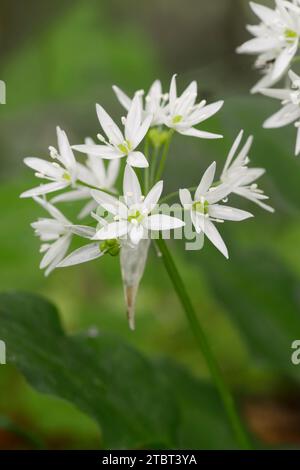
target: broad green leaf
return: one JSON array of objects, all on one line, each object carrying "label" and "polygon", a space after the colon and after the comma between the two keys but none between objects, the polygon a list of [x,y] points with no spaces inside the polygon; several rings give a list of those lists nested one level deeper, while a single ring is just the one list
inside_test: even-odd
[{"label": "broad green leaf", "polygon": [[0,336],[7,344],[8,363],[14,364],[37,391],[69,401],[95,420],[103,431],[103,448],[157,447],[178,448],[182,447],[215,448],[232,448],[236,446],[217,395],[212,387],[199,381],[173,363],[151,361],[117,338],[103,332],[83,335],[67,336],[62,329],[56,308],[41,298],[30,294],[13,293],[0,295]]}]

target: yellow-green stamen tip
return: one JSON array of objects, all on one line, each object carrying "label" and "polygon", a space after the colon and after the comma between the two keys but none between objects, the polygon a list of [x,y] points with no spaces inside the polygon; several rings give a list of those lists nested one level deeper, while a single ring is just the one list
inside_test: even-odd
[{"label": "yellow-green stamen tip", "polygon": [[173,124],[176,124],[181,122],[183,117],[182,115],[178,115],[174,116],[172,120]]}]

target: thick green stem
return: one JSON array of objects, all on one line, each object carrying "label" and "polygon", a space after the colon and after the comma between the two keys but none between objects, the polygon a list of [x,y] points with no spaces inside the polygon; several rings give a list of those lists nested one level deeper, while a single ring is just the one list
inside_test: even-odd
[{"label": "thick green stem", "polygon": [[170,129],[168,137],[165,143],[164,148],[160,161],[158,169],[156,174],[155,181],[159,181],[163,173],[167,157],[170,146],[171,140],[174,132],[173,129]]},{"label": "thick green stem", "polygon": [[234,400],[232,395],[222,376],[222,373],[210,346],[206,335],[199,321],[184,284],[170,252],[164,240],[161,238],[156,242],[166,269],[168,273],[178,297],[185,312],[187,319],[200,349],[205,359],[222,401],[229,421],[238,443],[241,449],[250,449],[251,447],[249,440],[235,406]]}]

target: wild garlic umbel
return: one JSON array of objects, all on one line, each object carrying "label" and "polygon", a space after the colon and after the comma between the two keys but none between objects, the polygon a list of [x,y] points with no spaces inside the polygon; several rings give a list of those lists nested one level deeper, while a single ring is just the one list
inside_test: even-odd
[{"label": "wild garlic umbel", "polygon": [[[263,175],[265,170],[260,168],[251,168],[249,154],[252,142],[251,136],[242,145],[243,131],[239,133],[228,154],[224,167],[216,178],[217,165],[214,161],[202,175],[199,170],[199,185],[193,188],[180,188],[165,196],[163,177],[173,135],[178,132],[183,138],[218,139],[223,137],[219,134],[205,131],[196,127],[218,112],[223,107],[223,101],[208,104],[205,100],[197,100],[197,85],[194,80],[180,95],[177,91],[176,78],[174,74],[167,94],[163,92],[161,82],[156,80],[146,95],[141,89],[130,97],[117,87],[112,87],[126,114],[117,125],[101,105],[95,105],[102,132],[97,135],[98,142],[87,137],[83,144],[71,145],[64,131],[57,126],[57,148],[49,146],[50,160],[32,157],[25,158],[24,163],[36,172],[35,174],[43,183],[21,194],[22,198],[32,197],[47,214],[31,225],[40,239],[42,258],[40,265],[47,275],[56,269],[96,260],[104,256],[111,256],[113,262],[119,257],[129,324],[131,329],[135,329],[135,301],[138,289],[147,261],[149,246],[153,242],[166,268],[198,344],[207,362],[233,429],[242,448],[248,448],[249,444],[230,392],[226,385],[185,287],[183,281],[165,241],[169,239],[176,233],[176,239],[182,238],[186,240],[186,250],[190,249],[189,240],[206,238],[228,259],[228,250],[217,227],[227,221],[243,221],[253,216],[248,212],[231,206],[227,203],[233,194],[249,200],[270,212],[274,210],[264,202],[268,198],[258,186],[256,181]],[[72,222],[55,206],[81,199],[84,204],[78,215],[78,219],[89,219],[85,224]],[[74,251],[70,250],[73,236],[82,238],[83,245]],[[119,172],[123,183],[119,189],[117,183]]]},{"label": "wild garlic umbel", "polygon": [[[297,134],[295,154],[299,156],[300,150],[300,78],[295,72],[294,68],[300,60],[299,49],[300,27],[300,0],[274,0],[274,9],[250,1],[251,8],[261,22],[256,25],[248,25],[247,29],[255,37],[236,49],[238,53],[257,55],[255,66],[263,76],[252,89],[252,93],[260,93],[266,96],[277,99],[281,102],[282,108],[275,114],[264,122],[263,127],[268,128],[279,128],[293,123],[297,129]],[[281,80],[282,86],[275,88],[271,88]]]},{"label": "wild garlic umbel", "polygon": [[[134,328],[134,308],[137,289],[145,267],[150,241],[159,238],[169,239],[173,230],[177,230],[176,238],[205,235],[227,259],[228,250],[216,226],[226,221],[241,221],[253,216],[248,212],[231,207],[226,203],[232,193],[251,200],[267,210],[273,210],[263,202],[267,198],[255,182],[265,172],[261,168],[249,168],[249,153],[252,141],[250,137],[238,152],[243,133],[239,134],[230,151],[219,180],[215,181],[216,163],[212,163],[203,175],[199,175],[199,184],[192,197],[189,189],[179,189],[174,193],[173,202],[177,203],[175,211],[174,204],[161,204],[164,184],[161,178],[173,133],[177,132],[183,136],[209,139],[222,138],[221,135],[199,130],[194,127],[218,112],[223,105],[223,100],[209,105],[205,100],[197,102],[197,85],[194,80],[180,96],[177,92],[176,76],[173,76],[168,93],[163,93],[161,81],[155,81],[144,99],[144,91],[138,90],[132,99],[117,87],[113,87],[117,97],[126,110],[127,115],[121,118],[121,126],[114,122],[101,105],[96,105],[97,114],[103,134],[98,134],[98,144],[88,137],[82,145],[71,145],[65,132],[57,127],[57,148],[50,146],[50,161],[33,157],[26,157],[24,163],[35,171],[36,177],[49,181],[21,194],[21,198],[32,197],[49,215],[31,224],[41,241],[41,252],[43,256],[40,266],[47,275],[55,269],[91,261],[106,255],[117,257],[121,251],[121,268],[130,327]],[[55,205],[78,200],[86,201],[77,218],[91,218],[86,225],[70,222]],[[80,248],[68,253],[73,236],[81,237],[87,242]],[[123,174],[122,192],[115,187],[119,171]],[[75,159],[75,151],[85,154],[83,163]],[[193,233],[188,234],[188,225]],[[139,175],[134,167],[139,168]]]}]

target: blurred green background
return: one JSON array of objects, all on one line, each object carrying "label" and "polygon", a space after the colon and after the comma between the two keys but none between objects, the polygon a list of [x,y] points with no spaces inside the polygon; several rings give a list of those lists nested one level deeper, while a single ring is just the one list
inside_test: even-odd
[{"label": "blurred green background", "polygon": [[[106,259],[65,270],[57,270],[47,279],[39,269],[39,242],[33,235],[30,225],[43,211],[29,200],[20,200],[18,194],[34,185],[32,174],[21,162],[24,156],[48,156],[48,145],[55,145],[55,126],[59,125],[66,130],[72,143],[81,143],[86,135],[95,136],[99,131],[94,104],[99,101],[117,119],[123,112],[111,89],[113,83],[130,93],[141,88],[147,89],[154,79],[161,78],[166,91],[173,73],[178,73],[178,86],[181,90],[193,79],[197,80],[201,96],[211,100],[225,99],[224,109],[206,125],[209,130],[224,133],[224,140],[208,142],[176,136],[172,145],[165,178],[166,191],[196,184],[210,161],[216,160],[220,171],[231,144],[241,127],[255,138],[252,154],[252,164],[268,169],[261,183],[276,209],[274,216],[242,200],[238,205],[255,213],[255,218],[240,224],[229,223],[221,228],[232,258],[227,262],[208,242],[201,252],[185,252],[179,242],[172,242],[171,247],[226,377],[238,396],[242,414],[253,434],[267,446],[300,446],[300,368],[291,364],[291,342],[300,337],[300,253],[299,248],[300,230],[299,207],[300,163],[293,155],[295,132],[293,128],[270,131],[263,130],[261,124],[276,108],[277,104],[261,96],[250,96],[248,90],[258,77],[252,69],[252,57],[238,57],[233,50],[248,37],[244,26],[251,16],[247,1],[229,0],[151,0],[44,1],[30,0],[25,2],[1,0],[0,39],[1,61],[1,78],[7,84],[7,104],[0,107],[0,221],[0,291],[25,290],[42,294],[59,306],[65,328],[72,333],[93,327],[114,332],[148,355],[172,357],[199,376],[209,379],[205,365],[196,348],[183,314],[159,259],[151,253],[137,301],[137,331],[129,332],[125,316],[118,260]],[[0,366],[0,448],[34,448],[39,440],[46,448],[101,448],[101,437],[96,424],[70,404],[35,392],[12,366]],[[66,205],[69,214],[76,214],[76,210]]]}]

